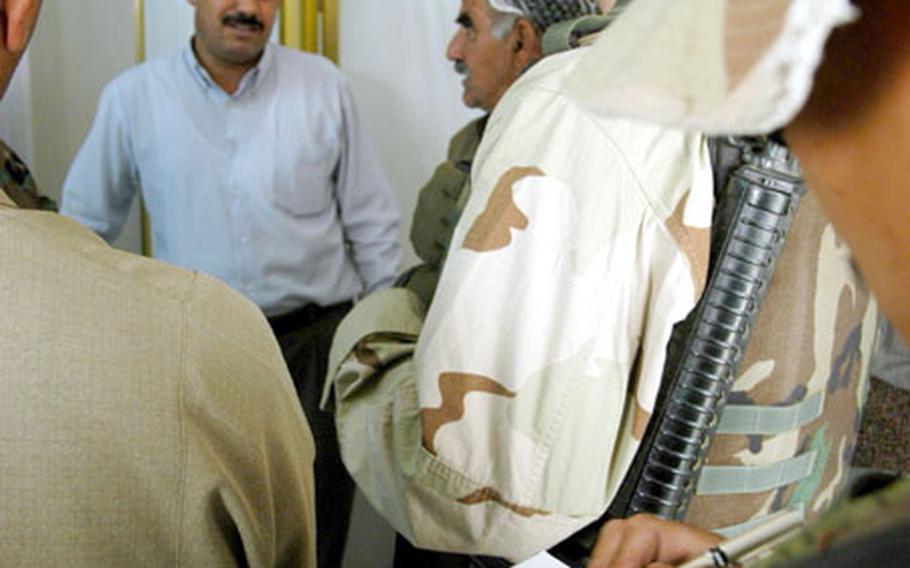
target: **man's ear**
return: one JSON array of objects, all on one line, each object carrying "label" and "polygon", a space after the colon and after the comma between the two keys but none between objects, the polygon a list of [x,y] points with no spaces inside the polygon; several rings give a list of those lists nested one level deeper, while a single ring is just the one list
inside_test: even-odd
[{"label": "man's ear", "polygon": [[35,25],[42,0],[5,0],[5,15],[5,48],[9,53],[18,54],[23,52],[29,41]]},{"label": "man's ear", "polygon": [[519,18],[516,22],[509,37],[509,46],[515,55],[514,59],[519,70],[522,70],[533,62],[542,57],[542,47],[540,38],[534,25],[530,20],[523,18]]}]

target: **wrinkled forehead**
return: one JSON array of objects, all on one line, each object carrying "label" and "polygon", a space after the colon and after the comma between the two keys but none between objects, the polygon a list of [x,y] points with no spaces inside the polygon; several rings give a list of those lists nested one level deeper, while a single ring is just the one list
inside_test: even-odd
[{"label": "wrinkled forehead", "polygon": [[457,21],[460,25],[470,27],[481,30],[485,30],[492,26],[495,19],[496,13],[490,4],[490,0],[462,0],[461,6],[458,13]]},{"label": "wrinkled forehead", "polygon": [[493,10],[492,0],[462,0],[460,12],[472,15],[485,15],[492,14]]}]

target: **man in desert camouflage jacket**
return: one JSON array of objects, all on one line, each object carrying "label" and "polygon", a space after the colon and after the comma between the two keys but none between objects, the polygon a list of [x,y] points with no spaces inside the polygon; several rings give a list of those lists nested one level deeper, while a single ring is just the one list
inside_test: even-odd
[{"label": "man in desert camouflage jacket", "polygon": [[[440,164],[420,191],[417,206],[413,214],[410,237],[415,252],[422,262],[402,276],[400,283],[415,292],[426,307],[432,300],[454,228],[470,194],[470,178],[472,166],[491,112],[507,90],[528,67],[547,54],[546,40],[551,30],[582,18],[604,19],[598,16],[596,3],[589,0],[537,0],[517,2],[510,0],[464,0],[456,21],[459,28],[449,44],[445,57],[454,62],[457,73],[465,76],[463,83],[463,100],[466,107],[482,109],[486,114],[471,121],[452,137],[448,148],[447,159]],[[517,42],[508,35],[515,24],[526,30],[525,38]]]},{"label": "man in desert camouflage jacket", "polygon": [[339,328],[333,347],[327,403],[335,409],[344,460],[364,494],[393,527],[419,547],[523,559],[559,541],[593,520],[606,508],[638,446],[654,405],[670,329],[691,310],[704,284],[714,185],[704,138],[629,121],[594,120],[560,91],[562,83],[581,53],[570,51],[540,60],[511,87],[491,115],[471,173],[471,195],[456,228],[439,285],[428,314],[417,295],[406,289],[391,290],[366,298]]}]

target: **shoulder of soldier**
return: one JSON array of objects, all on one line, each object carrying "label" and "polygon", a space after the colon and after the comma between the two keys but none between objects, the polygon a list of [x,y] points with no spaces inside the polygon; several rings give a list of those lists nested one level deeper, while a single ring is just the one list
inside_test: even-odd
[{"label": "shoulder of soldier", "polygon": [[548,28],[542,39],[542,45],[544,57],[573,49],[585,43],[605,29],[615,17],[611,15],[588,15],[576,19],[558,23]]}]

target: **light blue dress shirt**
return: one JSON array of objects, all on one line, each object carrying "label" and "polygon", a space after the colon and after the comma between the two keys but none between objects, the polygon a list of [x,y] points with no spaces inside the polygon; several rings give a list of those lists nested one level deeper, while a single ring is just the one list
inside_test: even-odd
[{"label": "light blue dress shirt", "polygon": [[399,268],[398,233],[399,209],[356,110],[347,80],[325,59],[269,43],[258,65],[245,75],[236,93],[230,96],[213,81],[189,47],[174,55],[130,69],[104,88],[93,127],[72,166],[64,185],[62,213],[83,223],[109,241],[120,233],[136,190],[140,188],[152,223],[154,256],[179,266],[212,274],[255,301],[269,316],[285,313],[310,302],[328,306],[391,284]]}]

